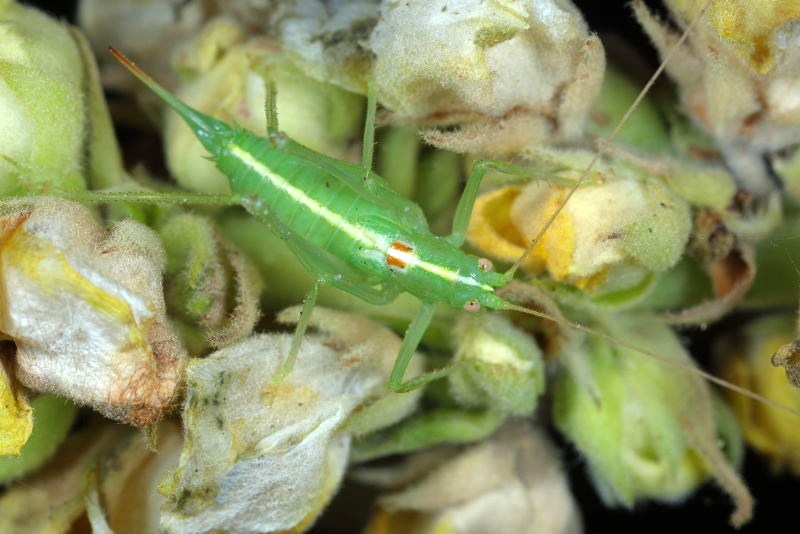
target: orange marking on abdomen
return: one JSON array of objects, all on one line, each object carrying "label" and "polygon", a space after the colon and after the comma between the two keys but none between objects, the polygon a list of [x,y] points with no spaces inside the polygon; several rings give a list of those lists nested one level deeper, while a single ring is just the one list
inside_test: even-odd
[{"label": "orange marking on abdomen", "polygon": [[408,253],[414,251],[411,247],[399,241],[396,241],[392,243],[387,251],[386,260],[387,265],[403,269],[407,266],[405,261],[392,252],[397,251],[403,253]]}]

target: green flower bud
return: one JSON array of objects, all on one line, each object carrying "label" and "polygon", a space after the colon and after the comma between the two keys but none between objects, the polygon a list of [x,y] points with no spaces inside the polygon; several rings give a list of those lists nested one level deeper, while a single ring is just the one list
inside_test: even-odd
[{"label": "green flower bud", "polygon": [[787,290],[790,285],[794,288],[798,276],[796,264],[793,258],[800,257],[800,241],[796,238],[800,233],[800,211],[795,203],[786,203],[784,214],[779,226],[765,239],[761,240],[757,245],[756,254],[758,268],[752,288],[747,294],[744,303],[746,307],[763,309],[768,308],[791,308],[796,306],[798,297],[796,291]]},{"label": "green flower bud", "polygon": [[420,151],[422,146],[416,127],[391,127],[380,132],[376,153],[376,172],[386,179],[394,191],[407,198],[411,198],[414,194],[416,173]]},{"label": "green flower bud", "polygon": [[671,172],[666,176],[670,186],[676,193],[694,205],[712,208],[723,213],[731,204],[737,191],[737,186],[730,173],[718,165],[702,165],[683,160],[670,160]]},{"label": "green flower bud", "polygon": [[721,435],[708,385],[696,375],[687,374],[687,367],[693,365],[672,331],[654,317],[642,314],[635,317],[606,317],[604,323],[609,333],[634,345],[645,347],[670,359],[661,361],[629,349],[616,346],[603,339],[589,338],[585,356],[589,362],[599,398],[595,399],[569,375],[561,374],[554,386],[554,422],[586,457],[596,487],[606,502],[631,507],[638,501],[645,499],[673,502],[683,499],[713,475],[733,497],[738,508],[731,521],[738,524],[748,519],[751,512],[752,499],[721,450],[720,438],[726,453],[741,451],[741,444],[725,445],[726,441],[733,443],[740,439],[736,434]]},{"label": "green flower bud", "polygon": [[450,224],[439,226],[441,218],[446,223],[450,223],[448,208],[453,208],[460,193],[461,179],[461,159],[457,154],[448,151],[435,149],[422,155],[419,165],[419,178],[416,192],[414,198],[428,217],[432,229],[435,233],[446,233],[450,228]]},{"label": "green flower bud", "polygon": [[262,283],[256,266],[226,239],[209,218],[191,214],[177,214],[166,221],[158,230],[164,245],[167,257],[166,270],[166,297],[169,308],[183,323],[183,339],[195,339],[199,342],[189,347],[190,352],[197,354],[208,348],[205,339],[217,346],[222,346],[250,335],[260,314],[259,301]]},{"label": "green flower bud", "polygon": [[445,444],[449,445],[472,443],[482,440],[495,432],[507,418],[498,412],[488,411],[469,411],[460,409],[440,408],[419,414],[383,431],[366,436],[354,442],[350,460],[357,462],[364,462],[383,457],[420,451]]},{"label": "green flower bud", "polygon": [[99,84],[94,60],[78,31],[50,18],[38,10],[7,1],[0,4],[0,22],[4,29],[0,49],[0,195],[10,195],[40,189],[48,186],[63,190],[73,190],[110,185],[120,180],[122,173],[119,155]]},{"label": "green flower bud", "polygon": [[219,227],[228,239],[254,262],[266,285],[263,295],[263,304],[273,309],[296,304],[301,301],[313,281],[311,276],[283,240],[265,228],[263,224],[244,212],[233,211],[218,220]]},{"label": "green flower bud", "polygon": [[456,347],[454,363],[461,365],[448,377],[451,393],[458,403],[465,406],[486,408],[508,414],[523,415],[529,414],[535,409],[538,397],[544,391],[544,364],[541,351],[535,341],[526,333],[518,329],[507,319],[498,315],[477,316],[462,315],[453,332]]},{"label": "green flower bud", "polygon": [[643,310],[659,311],[680,310],[714,298],[712,287],[708,275],[700,264],[694,259],[686,257],[658,278],[650,292],[640,301],[634,307]]},{"label": "green flower bud", "polygon": [[[418,128],[405,126],[391,126],[380,130],[376,149],[375,170],[388,181],[394,191],[417,202],[431,221],[431,226],[434,226],[436,217],[441,215],[444,223],[450,223],[447,208],[455,205],[461,182],[461,159],[459,155],[445,150],[425,148],[418,134]],[[443,232],[448,231],[445,225]]]}]

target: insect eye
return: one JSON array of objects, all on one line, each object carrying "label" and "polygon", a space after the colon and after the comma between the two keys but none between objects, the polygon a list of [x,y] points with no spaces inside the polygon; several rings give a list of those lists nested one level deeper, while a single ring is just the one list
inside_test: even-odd
[{"label": "insect eye", "polygon": [[480,310],[480,304],[477,300],[473,299],[469,299],[464,305],[464,309],[469,312],[476,312]]},{"label": "insect eye", "polygon": [[492,270],[493,269],[493,265],[492,261],[486,258],[480,258],[478,261],[478,265],[481,270],[482,271],[487,272]]}]

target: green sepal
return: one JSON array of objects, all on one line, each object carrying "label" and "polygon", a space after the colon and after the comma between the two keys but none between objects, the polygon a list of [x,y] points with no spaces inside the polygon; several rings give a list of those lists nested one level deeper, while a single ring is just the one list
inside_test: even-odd
[{"label": "green sepal", "polygon": [[496,412],[488,411],[471,411],[456,409],[435,409],[409,418],[386,430],[354,440],[350,458],[352,462],[364,462],[379,458],[396,454],[407,454],[440,445],[448,445],[472,443],[488,437],[502,424],[506,417]]}]

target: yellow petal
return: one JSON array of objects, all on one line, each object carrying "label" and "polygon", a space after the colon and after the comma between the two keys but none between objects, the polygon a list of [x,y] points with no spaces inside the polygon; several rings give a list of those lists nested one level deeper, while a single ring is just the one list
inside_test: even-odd
[{"label": "yellow petal", "polygon": [[22,392],[18,388],[14,387],[13,378],[7,370],[4,364],[5,358],[0,354],[0,456],[11,455],[18,455],[22,447],[27,441],[33,429],[33,419],[32,410]]},{"label": "yellow petal", "polygon": [[525,270],[536,274],[546,269],[555,280],[567,280],[584,289],[598,285],[605,278],[606,270],[582,277],[574,275],[574,257],[576,245],[576,238],[573,218],[569,212],[563,210],[553,222],[549,220],[564,202],[567,192],[566,188],[544,186],[532,184],[526,187],[508,186],[481,195],[476,201],[468,233],[470,243],[489,256],[503,261],[514,262],[524,253],[525,249],[546,225],[550,225],[521,266]]},{"label": "yellow petal", "polygon": [[161,281],[163,248],[150,228],[129,221],[121,223],[109,233],[99,226],[88,210],[76,204],[48,199],[27,202],[6,201],[0,208],[10,215],[0,220],[0,295],[0,331],[16,343],[15,373],[18,380],[31,390],[51,392],[91,406],[109,416],[138,426],[149,426],[170,407],[177,393],[185,352],[167,322]]},{"label": "yellow petal", "polygon": [[[785,344],[793,341],[794,324],[790,317],[764,319],[745,328],[747,343],[735,342],[737,350],[731,351],[735,356],[725,363],[722,376],[740,386],[757,393],[769,396],[772,400],[795,409],[800,408],[800,391],[788,382],[784,370],[771,364],[769,356]],[[800,476],[800,428],[794,415],[770,407],[740,395],[728,395],[728,401],[742,427],[745,439],[752,447],[768,457],[775,468],[785,467]]]},{"label": "yellow petal", "polygon": [[540,241],[530,254],[533,262],[539,262],[544,265],[553,277],[558,280],[565,280],[572,272],[573,258],[576,244],[575,231],[571,215],[563,210],[550,224],[550,219],[565,202],[568,189],[561,187],[548,187],[537,184],[530,184],[520,195],[512,207],[511,216],[517,226],[526,237],[525,242],[528,243],[533,239],[549,224],[547,230],[542,236]]},{"label": "yellow petal", "polygon": [[[515,222],[511,217],[511,208],[523,189],[519,186],[507,186],[479,196],[475,204],[468,231],[468,238],[470,243],[484,253],[499,260],[510,262],[516,261],[523,253],[525,249],[525,240],[518,230]],[[541,258],[530,255],[523,264],[523,268],[530,271],[539,272],[544,268]]]},{"label": "yellow petal", "polygon": [[[800,3],[770,0],[728,0],[713,2],[709,5],[708,19],[711,26],[720,38],[728,42],[736,53],[749,63],[751,67],[761,73],[768,73],[775,65],[775,57],[772,49],[774,33],[777,29],[792,20],[800,17]],[[672,0],[673,8],[690,20],[705,3],[705,0]]]}]

